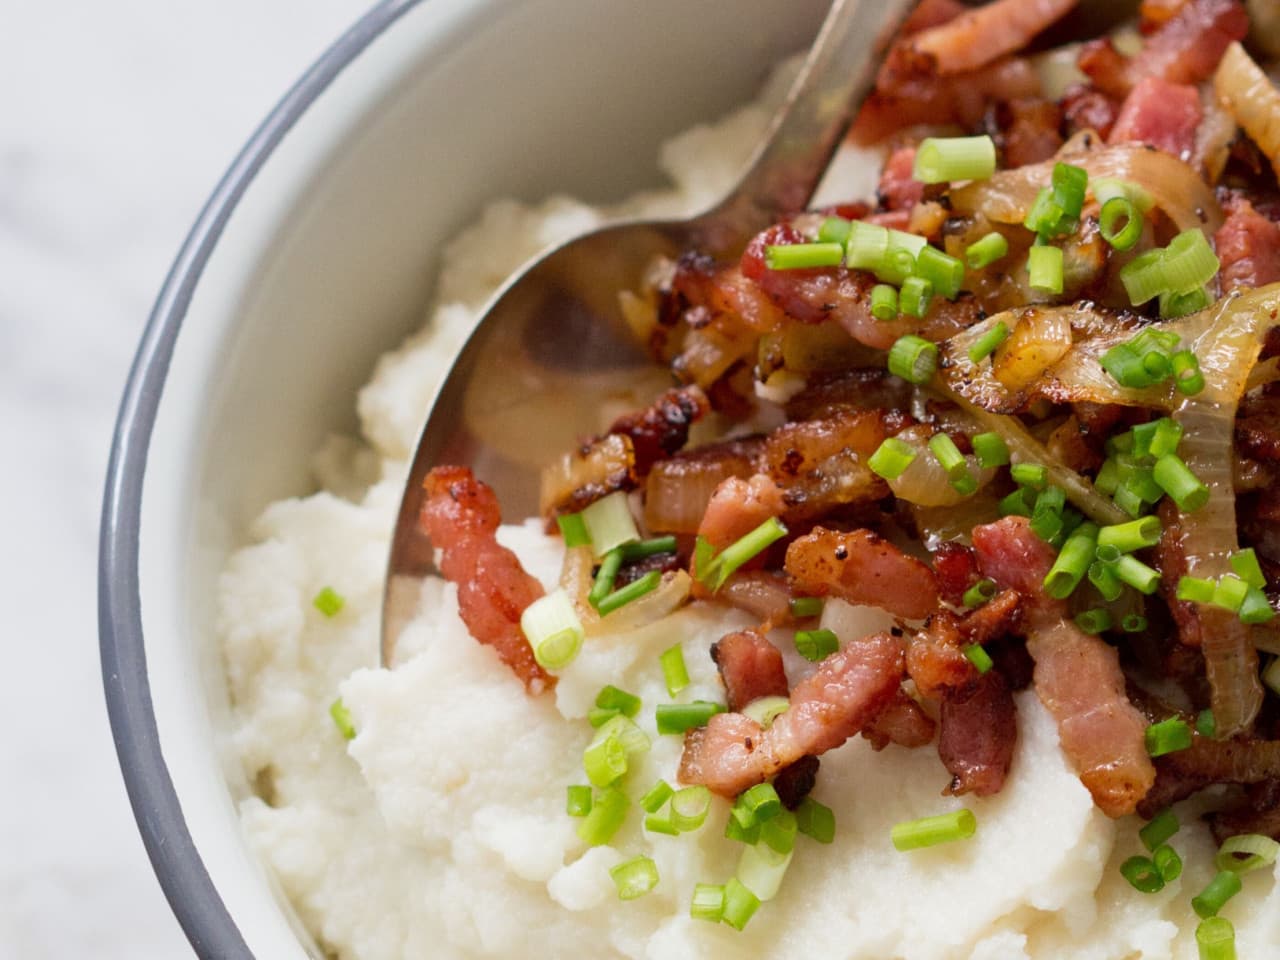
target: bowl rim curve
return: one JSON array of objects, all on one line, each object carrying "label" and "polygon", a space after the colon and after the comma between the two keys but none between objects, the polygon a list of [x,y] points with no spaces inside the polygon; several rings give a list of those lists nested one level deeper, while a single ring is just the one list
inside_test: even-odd
[{"label": "bowl rim curve", "polygon": [[150,440],[176,340],[201,276],[232,213],[258,173],[291,128],[348,65],[397,20],[426,0],[380,0],[332,43],[282,97],[237,154],[201,210],[171,266],[149,316],[129,372],[115,424],[106,475],[99,534],[98,579],[99,648],[106,703],[116,751],[135,819],[154,871],[171,908],[196,953],[203,960],[254,960],[245,938],[213,884],[191,835],[162,751],[147,673],[139,587],[139,534],[142,492]]}]

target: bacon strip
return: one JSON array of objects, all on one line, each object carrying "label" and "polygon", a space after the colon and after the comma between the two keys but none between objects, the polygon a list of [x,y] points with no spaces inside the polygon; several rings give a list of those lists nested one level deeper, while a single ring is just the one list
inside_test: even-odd
[{"label": "bacon strip", "polygon": [[833,594],[853,604],[877,606],[906,619],[924,619],[937,608],[939,600],[937,581],[931,568],[920,560],[909,556],[873,531],[862,529],[847,533],[816,527],[811,533],[792,542],[786,552],[785,569],[794,578],[802,592],[812,595]]},{"label": "bacon strip", "polygon": [[876,751],[882,750],[891,743],[911,749],[924,746],[932,742],[936,728],[934,720],[900,687],[894,697],[861,732]]},{"label": "bacon strip", "polygon": [[726,688],[729,710],[739,713],[754,700],[768,696],[787,697],[788,683],[780,651],[760,631],[744,630],[727,634],[710,647],[710,652]]},{"label": "bacon strip", "polygon": [[681,783],[705,785],[720,796],[735,797],[744,790],[771,777],[807,755],[817,755],[842,744],[868,724],[894,697],[902,678],[902,652],[900,642],[886,633],[852,643],[824,660],[812,675],[797,685],[790,695],[790,709],[776,718],[768,730],[738,712],[714,715],[707,725],[687,733],[678,776]]},{"label": "bacon strip", "polygon": [[1148,77],[1139,82],[1124,102],[1108,138],[1109,143],[1141,142],[1188,161],[1195,147],[1197,130],[1203,117],[1199,91],[1192,85],[1170,83],[1157,77]]},{"label": "bacon strip", "polygon": [[1280,225],[1259,213],[1246,197],[1234,193],[1223,204],[1228,216],[1214,236],[1214,245],[1221,263],[1219,278],[1224,295],[1238,288],[1253,288],[1267,285],[1280,280]]},{"label": "bacon strip", "polygon": [[946,695],[941,704],[938,754],[953,779],[944,793],[955,795],[971,793],[981,796],[992,796],[1002,788],[1009,772],[1017,739],[1016,708],[1009,686],[999,671],[993,669],[982,675],[970,686]]},{"label": "bacon strip", "polygon": [[986,65],[1004,55],[1021,49],[1034,37],[1076,6],[1077,0],[997,0],[976,9],[971,9],[947,22],[919,33],[909,41],[914,53],[933,58],[938,75],[946,76],[973,70]]},{"label": "bacon strip", "polygon": [[420,513],[419,526],[441,553],[441,573],[458,587],[459,612],[471,635],[482,644],[492,646],[533,695],[551,689],[556,681],[536,661],[531,648],[520,628],[520,617],[527,606],[544,594],[541,584],[524,570],[515,554],[495,541],[495,534],[500,522],[500,508],[492,489],[474,477],[468,468],[448,466],[432,469],[424,481],[427,498]]},{"label": "bacon strip", "polygon": [[623,434],[630,437],[634,451],[634,467],[636,474],[642,477],[647,474],[655,462],[670,457],[687,443],[690,427],[707,413],[709,405],[704,392],[694,385],[670,390],[663,394],[647,408],[618,418],[609,429],[609,434]]}]

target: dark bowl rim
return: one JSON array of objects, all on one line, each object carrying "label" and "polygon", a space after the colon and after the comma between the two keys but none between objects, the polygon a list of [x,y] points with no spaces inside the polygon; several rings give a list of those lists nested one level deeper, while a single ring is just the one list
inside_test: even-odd
[{"label": "dark bowl rim", "polygon": [[242,148],[207,200],[172,264],[148,320],[130,370],[117,417],[107,470],[100,526],[98,577],[99,645],[106,702],[116,750],[135,819],[162,890],[198,957],[206,960],[254,960],[240,930],[214,886],[190,834],[161,747],[147,674],[139,590],[139,528],[142,490],[150,440],[176,340],[200,278],[233,211],[261,168],[294,124],[345,68],[394,22],[425,0],[381,0],[344,32],[291,87]]}]

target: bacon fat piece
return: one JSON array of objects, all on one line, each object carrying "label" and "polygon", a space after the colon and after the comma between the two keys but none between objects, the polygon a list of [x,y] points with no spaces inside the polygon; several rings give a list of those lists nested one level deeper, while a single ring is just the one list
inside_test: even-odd
[{"label": "bacon fat piece", "polygon": [[544,594],[541,584],[524,570],[514,553],[497,542],[494,535],[500,523],[500,508],[492,489],[474,477],[469,468],[451,466],[434,467],[423,482],[427,497],[420,514],[419,526],[441,553],[441,573],[458,587],[459,612],[473,638],[493,648],[533,695],[553,688],[555,680],[535,660],[533,652],[519,625],[523,610]]},{"label": "bacon fat piece", "polygon": [[1145,747],[1146,718],[1128,701],[1117,652],[1100,638],[1083,633],[1068,616],[1066,604],[1045,595],[1041,581],[1054,560],[1051,550],[1031,529],[1025,517],[1010,517],[973,529],[973,541],[983,572],[1004,586],[1019,590],[1023,597],[1023,618],[1027,633],[1027,648],[1035,662],[1033,681],[1038,697],[1056,720],[1063,749],[1100,809],[1114,818],[1134,811],[1155,781],[1155,769]]},{"label": "bacon fat piece", "polygon": [[999,792],[1007,778],[1017,740],[1016,707],[1007,683],[999,671],[993,669],[982,675],[969,687],[949,693],[941,703],[938,755],[953,778],[945,793],[955,795],[973,793],[979,796],[989,796]]},{"label": "bacon fat piece", "polygon": [[937,608],[939,601],[938,585],[933,570],[923,562],[908,555],[876,533],[863,529],[845,533],[817,527],[811,533],[797,539],[788,547],[784,568],[795,580],[802,593],[813,595],[831,594],[854,604],[877,606],[906,619],[924,619]]},{"label": "bacon fat piece", "polygon": [[787,697],[788,683],[780,651],[761,633],[752,629],[728,633],[712,646],[710,652],[726,688],[729,711],[740,712],[754,700],[768,696]]},{"label": "bacon fat piece", "polygon": [[936,728],[934,720],[900,687],[894,697],[861,733],[871,744],[876,751],[882,750],[891,743],[911,749],[924,746],[932,742]]},{"label": "bacon fat piece", "polygon": [[894,698],[902,678],[903,658],[900,641],[885,633],[850,644],[824,660],[812,675],[798,684],[790,695],[790,709],[776,718],[768,730],[739,712],[714,715],[707,725],[687,733],[678,776],[681,783],[705,785],[721,796],[733,798],[744,790],[766,780],[807,755],[817,755],[838,746],[865,727]]}]

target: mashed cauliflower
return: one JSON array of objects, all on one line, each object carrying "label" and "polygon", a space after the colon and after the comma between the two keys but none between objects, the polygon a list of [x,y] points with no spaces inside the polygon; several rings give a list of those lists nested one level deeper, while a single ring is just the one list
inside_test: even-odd
[{"label": "mashed cauliflower", "polygon": [[[678,640],[685,648],[693,698],[724,699],[707,647],[727,630],[749,625],[740,613],[696,606],[628,635],[590,639],[551,695],[532,699],[492,651],[471,639],[458,617],[454,587],[436,580],[423,588],[418,617],[402,638],[394,670],[377,669],[380,605],[389,535],[417,434],[436,385],[492,289],[536,251],[619,214],[673,215],[704,206],[727,188],[765,126],[766,101],[674,140],[661,159],[675,186],[603,212],[561,197],[536,206],[497,202],[446,253],[435,307],[424,330],[384,359],[358,400],[365,442],[335,441],[316,458],[323,492],[269,506],[221,579],[219,628],[234,707],[234,746],[258,792],[241,804],[247,834],[323,950],[345,960],[406,960],[485,957],[700,958],[822,958],[931,960],[1047,958],[1185,960],[1197,956],[1189,898],[1211,878],[1214,846],[1187,803],[1175,844],[1187,865],[1182,877],[1154,896],[1136,893],[1119,874],[1118,864],[1141,849],[1133,821],[1113,822],[1100,813],[1059,752],[1055,724],[1030,692],[1018,695],[1019,741],[1009,782],[990,799],[965,798],[980,824],[973,840],[909,853],[896,853],[888,838],[894,822],[954,809],[960,802],[939,794],[948,779],[933,750],[874,752],[861,737],[824,756],[814,797],[836,810],[837,835],[830,846],[801,837],[779,896],[761,907],[744,933],[688,917],[692,885],[732,877],[741,846],[721,836],[729,804],[717,799],[703,829],[680,837],[644,834],[635,808],[610,847],[584,848],[565,809],[565,785],[583,782],[580,757],[593,731],[584,718],[601,686],[611,682],[644,698],[638,721],[654,741],[632,782],[673,781],[682,738],[656,736],[652,705],[667,700],[657,655]],[[1270,871],[1258,871],[1224,912],[1236,926],[1239,957],[1249,960],[1280,956],[1280,887]],[[531,524],[504,527],[499,537],[548,588],[559,578],[561,547]],[[641,852],[655,860],[661,880],[652,894],[620,903],[608,868]],[[829,176],[827,195],[847,197],[867,189],[856,156]],[[823,616],[876,630],[878,614],[834,602]],[[358,734],[346,742],[327,714],[341,694]],[[336,617],[318,613],[311,600],[326,585],[346,598]]]}]

